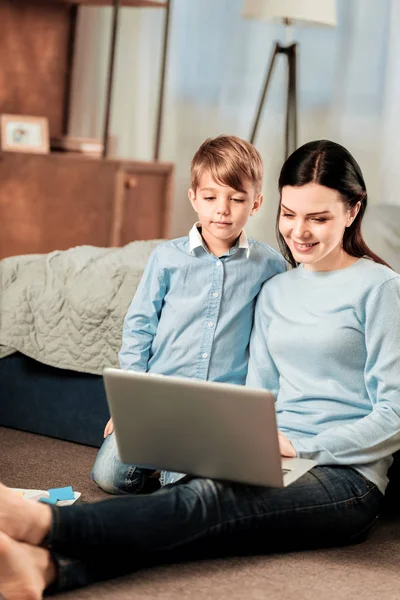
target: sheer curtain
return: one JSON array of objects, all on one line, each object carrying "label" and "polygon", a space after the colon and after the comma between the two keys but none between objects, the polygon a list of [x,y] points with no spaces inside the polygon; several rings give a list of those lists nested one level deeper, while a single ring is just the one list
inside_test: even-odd
[{"label": "sheer curtain", "polygon": [[[338,28],[296,28],[294,37],[299,43],[299,144],[314,139],[326,137],[342,143],[352,151],[362,167],[367,183],[371,202],[400,204],[400,198],[396,188],[399,154],[400,42],[396,34],[400,25],[400,4],[394,0],[338,0]],[[242,0],[173,0],[172,7],[161,159],[177,164],[171,236],[185,235],[195,218],[187,199],[190,159],[204,138],[228,132],[248,139],[262,84],[267,63],[274,41],[283,39],[283,27],[241,18]],[[123,8],[121,12],[118,48],[112,110],[111,132],[116,138],[118,155],[125,158],[151,160],[153,147],[164,13],[163,9],[141,9]],[[71,135],[101,136],[111,19],[111,10],[107,8],[84,8],[80,12],[72,97]],[[282,61],[274,75],[255,144],[262,154],[265,164],[264,207],[249,223],[248,232],[259,239],[274,244],[274,224],[277,200],[277,178],[284,156],[285,69]]]}]

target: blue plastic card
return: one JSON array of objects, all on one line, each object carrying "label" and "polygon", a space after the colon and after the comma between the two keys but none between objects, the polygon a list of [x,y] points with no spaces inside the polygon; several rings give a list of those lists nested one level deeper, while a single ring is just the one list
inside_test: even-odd
[{"label": "blue plastic card", "polygon": [[38,501],[42,503],[46,503],[49,504],[54,505],[57,503],[57,499],[50,497],[42,497],[38,498]]},{"label": "blue plastic card", "polygon": [[72,486],[66,486],[68,487],[48,489],[48,491],[50,495],[50,498],[55,499],[55,501],[60,500],[74,500],[75,498]]}]

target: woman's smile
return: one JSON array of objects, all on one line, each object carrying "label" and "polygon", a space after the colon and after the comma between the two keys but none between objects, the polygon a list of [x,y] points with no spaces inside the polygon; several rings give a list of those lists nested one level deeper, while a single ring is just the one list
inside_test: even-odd
[{"label": "woman's smile", "polygon": [[302,253],[306,253],[309,252],[315,247],[319,244],[319,242],[311,243],[302,243],[296,242],[292,240],[292,244],[293,244],[295,250]]}]

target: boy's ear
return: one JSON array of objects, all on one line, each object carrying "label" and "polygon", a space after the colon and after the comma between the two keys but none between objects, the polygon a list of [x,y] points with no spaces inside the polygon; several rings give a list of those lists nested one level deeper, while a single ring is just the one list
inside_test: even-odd
[{"label": "boy's ear", "polygon": [[263,202],[263,195],[262,193],[258,193],[254,201],[253,206],[250,212],[250,216],[253,216],[260,208]]},{"label": "boy's ear", "polygon": [[196,213],[197,211],[197,205],[195,193],[193,189],[191,187],[188,191],[188,197],[191,204]]}]

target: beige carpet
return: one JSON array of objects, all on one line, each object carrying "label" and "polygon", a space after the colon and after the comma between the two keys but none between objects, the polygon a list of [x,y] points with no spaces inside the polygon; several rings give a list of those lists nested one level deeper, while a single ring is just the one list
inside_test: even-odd
[{"label": "beige carpet", "polygon": [[[224,559],[160,567],[139,572],[131,576],[56,596],[62,600],[92,600],[106,598],[114,600],[214,600],[353,600],[358,597],[362,600],[396,600],[400,598],[400,519],[386,519],[382,518],[371,532],[368,540],[362,544],[350,547],[258,557]],[[0,428],[0,478],[6,484],[13,487],[47,488],[71,485],[82,494],[84,500],[96,500],[106,496],[89,480],[89,472],[96,454],[96,449],[22,432]]]}]

